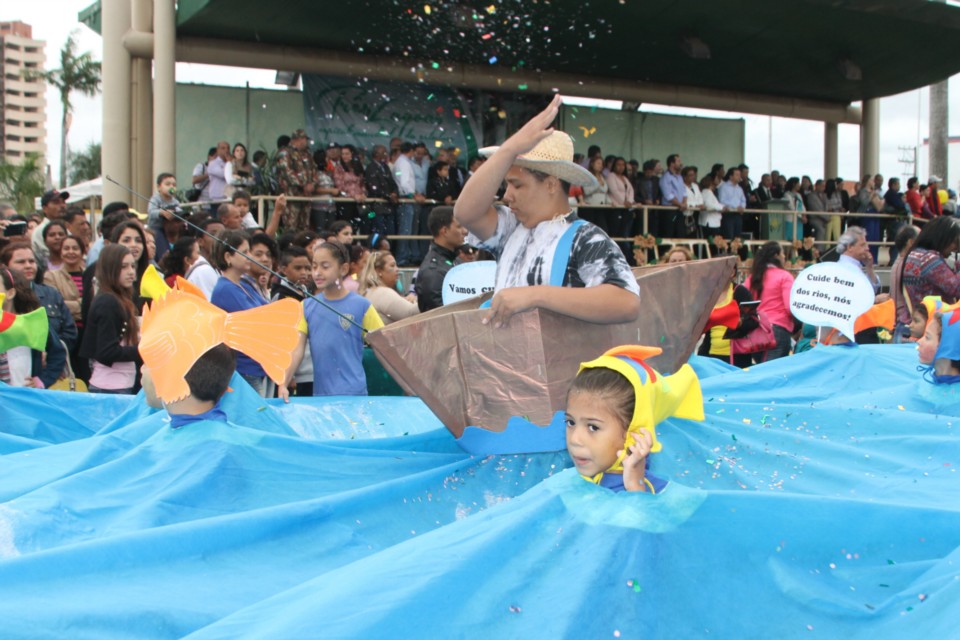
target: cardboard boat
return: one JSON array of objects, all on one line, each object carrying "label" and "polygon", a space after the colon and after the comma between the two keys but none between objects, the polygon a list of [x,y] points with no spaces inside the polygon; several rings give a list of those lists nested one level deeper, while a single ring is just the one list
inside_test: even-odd
[{"label": "cardboard boat", "polygon": [[730,281],[736,258],[728,257],[633,269],[640,288],[642,308],[639,318],[631,323],[603,325],[586,322],[541,309],[530,310],[513,316],[507,326],[496,329],[481,322],[488,312],[478,308],[491,294],[480,296],[393,323],[368,335],[368,341],[382,364],[407,393],[418,396],[458,439],[471,426],[491,432],[505,431],[513,418],[535,425],[549,425],[559,411],[564,411],[567,389],[581,362],[590,360],[612,347],[624,344],[638,344],[662,347],[664,353],[649,361],[660,373],[673,373],[691,356],[715,303]]}]

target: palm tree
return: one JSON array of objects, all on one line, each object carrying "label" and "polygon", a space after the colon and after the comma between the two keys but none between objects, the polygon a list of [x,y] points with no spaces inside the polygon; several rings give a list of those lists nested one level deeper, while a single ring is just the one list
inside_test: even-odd
[{"label": "palm tree", "polygon": [[19,213],[31,213],[36,210],[35,199],[43,194],[45,187],[44,175],[39,163],[39,158],[37,154],[29,153],[21,163],[12,163],[0,157],[0,200],[11,202]]},{"label": "palm tree", "polygon": [[76,184],[97,178],[101,172],[101,144],[97,143],[90,143],[85,151],[75,152],[70,152],[69,184]]},{"label": "palm tree", "polygon": [[92,59],[91,52],[77,53],[76,30],[69,37],[60,52],[60,68],[41,72],[29,72],[25,75],[31,78],[40,78],[59,90],[62,107],[62,123],[59,180],[61,189],[66,186],[67,177],[67,139],[72,117],[71,94],[75,92],[90,96],[96,95],[100,91],[101,73],[101,63]]}]

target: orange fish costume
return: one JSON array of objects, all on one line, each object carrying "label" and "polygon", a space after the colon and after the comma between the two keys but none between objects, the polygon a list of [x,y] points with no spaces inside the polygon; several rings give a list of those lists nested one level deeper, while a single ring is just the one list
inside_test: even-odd
[{"label": "orange fish costume", "polygon": [[229,314],[195,293],[168,288],[155,290],[152,304],[144,308],[139,349],[145,365],[150,369],[158,397],[166,403],[176,402],[191,394],[185,376],[201,356],[221,343],[246,354],[259,363],[270,378],[279,385],[283,384],[299,339],[298,327],[302,321],[302,306],[291,297],[254,309]]}]

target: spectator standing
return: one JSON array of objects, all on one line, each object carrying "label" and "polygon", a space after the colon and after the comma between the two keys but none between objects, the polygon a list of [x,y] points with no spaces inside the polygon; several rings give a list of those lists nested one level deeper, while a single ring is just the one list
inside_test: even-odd
[{"label": "spectator standing", "polygon": [[[667,159],[667,170],[660,179],[659,184],[662,205],[676,207],[682,213],[686,208],[686,189],[681,174],[683,165],[679,154],[671,154]],[[661,238],[665,233],[670,233],[674,231],[673,225],[674,213],[660,211],[658,217],[658,230]]]},{"label": "spectator standing", "polygon": [[[826,211],[832,213],[839,213],[843,211],[842,196],[835,180],[830,179],[826,180],[824,193],[826,205]],[[832,243],[839,239],[841,232],[842,225],[840,216],[833,215],[827,217],[827,221],[824,240],[829,243]]]},{"label": "spectator standing", "polygon": [[753,193],[753,197],[758,205],[763,206],[767,202],[775,198],[773,187],[773,179],[771,174],[764,173],[761,177],[760,183]]},{"label": "spectator standing", "polygon": [[780,244],[774,241],[766,243],[756,252],[750,274],[744,283],[754,299],[761,301],[757,311],[766,315],[772,324],[777,346],[763,354],[758,354],[759,361],[768,361],[788,355],[791,348],[791,336],[794,330],[794,323],[790,308],[790,292],[794,279],[792,275],[783,268],[783,250]]},{"label": "spectator standing", "polygon": [[42,230],[44,243],[47,250],[48,256],[46,260],[46,270],[51,271],[59,270],[62,266],[61,249],[62,242],[67,236],[67,229],[65,224],[60,220],[53,220]]},{"label": "spectator standing", "polygon": [[784,197],[784,192],[783,185],[785,185],[786,181],[780,173],[780,171],[773,169],[770,174],[771,178],[770,185],[772,197],[775,199],[779,199]]},{"label": "spectator standing", "polygon": [[674,231],[674,237],[681,238],[697,238],[699,229],[698,217],[704,206],[704,199],[697,182],[697,166],[687,166],[682,169],[682,176],[686,191],[686,209],[678,213]]},{"label": "spectator standing", "polygon": [[113,243],[105,246],[97,263],[97,281],[99,291],[92,303],[79,356],[91,359],[91,373],[88,390],[95,393],[130,394],[135,393],[137,370],[141,362],[137,347],[139,338],[139,327],[134,299],[134,285],[137,279],[137,262],[128,248],[122,245]]},{"label": "spectator standing", "polygon": [[33,231],[31,237],[33,248],[36,253],[38,259],[45,260],[48,256],[48,250],[43,241],[43,229],[53,220],[61,220],[66,213],[67,207],[66,201],[71,195],[67,192],[60,192],[56,190],[51,190],[44,193],[41,197],[41,208],[44,219]]},{"label": "spectator standing", "polygon": [[919,227],[912,225],[907,225],[902,228],[894,239],[894,249],[898,255],[891,266],[890,275],[890,294],[895,303],[896,323],[893,341],[898,344],[911,334],[909,327],[912,321],[912,307],[909,303],[902,282],[903,264],[906,256],[913,247],[920,231]]},{"label": "spectator standing", "polygon": [[352,198],[356,202],[337,202],[338,219],[354,221],[359,226],[359,230],[366,231],[362,226],[364,222],[360,213],[360,207],[366,197],[364,182],[364,170],[357,155],[355,147],[348,144],[341,147],[339,160],[334,164],[333,177],[339,196],[343,198]]},{"label": "spectator standing", "polygon": [[241,143],[235,143],[231,156],[224,164],[224,176],[226,184],[224,192],[225,197],[230,198],[236,190],[249,190],[256,184],[253,165],[250,163],[246,146]]},{"label": "spectator standing", "polygon": [[603,160],[600,156],[596,156],[590,160],[587,169],[597,180],[596,184],[583,187],[584,204],[588,206],[593,205],[603,205],[608,204],[608,186],[605,178],[603,175]]},{"label": "spectator standing", "polygon": [[[642,175],[638,176],[635,196],[638,203],[645,205],[657,205],[661,203],[660,182],[660,177],[663,171],[662,163],[656,159],[649,159],[643,163]],[[664,213],[659,211],[649,211],[647,215],[647,228],[649,233],[655,236],[660,235],[660,220]],[[643,232],[643,221],[642,216],[637,216],[634,227],[633,236]]]},{"label": "spectator standing", "polygon": [[453,191],[454,187],[450,179],[450,167],[446,161],[442,160],[438,160],[433,164],[428,181],[426,195],[428,199],[435,200],[437,203],[449,206],[453,204],[454,196]]},{"label": "spectator standing", "polygon": [[937,217],[943,214],[942,205],[939,196],[939,183],[943,181],[939,176],[933,175],[929,177],[928,186],[929,192],[926,197],[926,203],[933,217]]},{"label": "spectator standing", "polygon": [[[609,234],[614,237],[628,237],[633,227],[633,213],[632,209],[635,200],[635,196],[632,184],[626,174],[626,160],[622,157],[615,157],[611,171],[607,177],[609,203],[618,208],[611,210],[608,222]],[[630,253],[628,248],[625,254]]]},{"label": "spectator standing", "polygon": [[703,201],[703,207],[699,215],[699,222],[703,237],[709,239],[711,244],[715,244],[714,238],[722,235],[722,206],[716,196],[715,191],[717,184],[714,174],[707,174],[700,182],[700,190]]},{"label": "spectator standing", "polygon": [[70,235],[78,237],[82,239],[85,246],[89,246],[93,240],[92,227],[83,208],[72,206],[68,208],[63,220]]},{"label": "spectator standing", "polygon": [[926,219],[932,219],[933,215],[922,196],[919,181],[917,177],[910,177],[907,182],[907,191],[905,194],[904,199],[912,215]]},{"label": "spectator standing", "polygon": [[[413,164],[415,175],[417,193],[426,195],[431,159],[426,146],[423,142],[417,142],[414,149]],[[431,207],[421,202],[415,208],[415,220],[412,233],[419,235],[427,235],[427,220]],[[413,242],[413,264],[420,262],[427,249],[428,242],[418,240]]]},{"label": "spectator standing", "polygon": [[[875,179],[868,174],[863,176],[856,197],[856,211],[860,213],[880,213],[883,209],[883,201],[875,187]],[[868,242],[880,241],[880,222],[878,218],[869,216],[859,218],[859,222],[865,230]],[[878,247],[874,246],[870,248],[875,263],[877,261],[878,253]]]},{"label": "spectator standing", "polygon": [[368,197],[378,199],[383,199],[388,202],[378,202],[371,205],[372,209],[376,216],[373,222],[373,232],[381,234],[396,234],[396,208],[399,198],[399,188],[392,171],[387,162],[388,154],[385,145],[375,145],[371,153],[371,161],[365,171],[364,181]]},{"label": "spectator standing", "polygon": [[[309,142],[306,133],[302,128],[292,132],[289,144],[278,152],[275,160],[279,191],[289,197],[300,198],[315,196],[317,185],[317,167],[307,148]],[[282,225],[287,231],[296,232],[307,229],[310,221],[311,203],[300,201],[296,202],[288,202]]]},{"label": "spectator standing", "polygon": [[55,270],[48,270],[44,275],[44,284],[54,288],[61,294],[78,330],[78,334],[82,339],[82,331],[83,327],[81,309],[85,247],[83,239],[76,236],[68,236],[63,239],[60,250],[62,261],[62,268]]},{"label": "spectator standing", "polygon": [[[230,159],[230,150],[228,141],[220,141],[217,146],[217,154],[207,165],[207,174],[209,182],[208,191],[210,201],[219,201],[225,198],[226,181],[225,177],[226,165]],[[217,207],[213,203],[210,207],[211,212]]]},{"label": "spectator standing", "polygon": [[[395,172],[400,198],[405,199],[416,199],[419,203],[423,201],[422,192],[417,192],[416,173],[413,159],[414,153],[414,145],[408,142],[403,142],[400,148],[400,152],[395,163]],[[413,234],[416,211],[414,203],[404,202],[398,206],[397,233],[402,236]],[[397,241],[397,262],[402,266],[415,264],[415,243],[411,240],[404,239]]]},{"label": "spectator standing", "polygon": [[[888,181],[888,188],[883,197],[884,202],[883,213],[888,213],[902,216],[906,215],[907,207],[900,189],[900,179],[892,176]],[[905,218],[896,218],[898,219],[884,221],[884,225],[887,238],[893,239],[897,237],[902,228],[907,227]],[[890,260],[891,264],[898,259],[899,252],[895,243],[890,249]]]},{"label": "spectator standing", "polygon": [[[823,212],[827,211],[827,204],[825,190],[825,181],[819,178],[815,183],[812,191],[805,196],[805,207],[808,212],[807,219],[807,224],[817,242],[823,242],[826,235],[826,227],[829,220],[827,216],[817,215],[809,212]],[[804,238],[812,234],[805,231]]]},{"label": "spectator standing", "polygon": [[458,263],[458,250],[464,243],[466,231],[453,215],[453,206],[437,206],[429,213],[429,228],[433,239],[417,274],[416,287],[419,310],[423,312],[442,306],[442,289],[443,281],[450,269]]},{"label": "spectator standing", "polygon": [[941,216],[924,224],[912,248],[904,259],[901,275],[901,281],[908,297],[907,301],[911,309],[916,309],[925,296],[940,296],[946,304],[953,304],[960,301],[960,276],[946,263],[946,258],[960,248],[960,221],[951,216]]},{"label": "spectator standing", "polygon": [[722,225],[723,235],[726,239],[730,240],[742,237],[743,210],[746,206],[746,198],[743,191],[740,187],[740,170],[732,167],[726,174],[725,181],[718,187],[718,199],[723,207]]},{"label": "spectator standing", "polygon": [[207,166],[217,155],[217,147],[211,147],[208,151],[207,161],[203,162],[198,162],[194,167],[192,173],[192,190],[196,195],[196,197],[190,197],[191,200],[204,202],[209,200],[209,176],[207,172]]},{"label": "spectator standing", "polygon": [[796,230],[794,228],[794,216],[786,216],[784,228],[786,239],[790,241],[798,240],[802,240],[803,236],[803,225],[806,221],[806,210],[801,192],[801,182],[799,178],[795,177],[791,177],[786,183],[784,193],[784,197],[788,201],[790,210],[797,213],[796,219],[799,224]]}]

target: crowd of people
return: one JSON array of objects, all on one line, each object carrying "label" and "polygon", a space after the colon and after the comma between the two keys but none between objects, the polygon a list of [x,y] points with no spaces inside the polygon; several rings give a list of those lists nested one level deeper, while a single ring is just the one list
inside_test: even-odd
[{"label": "crowd of people", "polygon": [[[272,216],[288,232],[317,231],[329,228],[336,220],[348,220],[359,235],[427,235],[429,231],[429,213],[434,205],[450,205],[457,199],[467,179],[483,161],[480,157],[472,159],[468,168],[461,165],[457,147],[438,148],[431,154],[424,143],[393,138],[388,145],[376,145],[368,151],[350,144],[341,145],[333,142],[312,150],[306,132],[300,128],[289,135],[280,136],[273,156],[259,150],[248,162],[246,146],[239,143],[232,146],[224,141],[209,149],[207,159],[197,163],[193,171],[191,188],[181,199],[204,202],[234,201],[236,194],[285,195],[290,199],[282,213]],[[396,259],[401,266],[419,266],[428,247],[425,242],[402,240],[397,243]],[[246,195],[242,226],[249,229],[257,224],[249,210],[250,198]],[[175,178],[166,194],[177,198]]]},{"label": "crowd of people", "polygon": [[[638,232],[637,205],[671,206],[650,213],[650,233],[666,238],[708,238],[719,254],[740,255],[750,276],[739,286],[735,270],[725,299],[757,310],[770,326],[773,342],[758,353],[737,353],[736,341],[756,330],[757,322],[747,316],[734,331],[710,329],[700,352],[741,364],[788,355],[802,339],[802,327],[790,316],[789,293],[792,278],[783,245],[771,241],[752,254],[741,244],[745,229],[759,232],[759,221],[743,211],[784,199],[805,227],[792,260],[807,263],[831,258],[863,270],[875,287],[878,303],[890,294],[897,303],[896,339],[916,339],[912,315],[927,295],[940,295],[947,304],[960,300],[960,278],[947,260],[960,243],[954,193],[943,204],[935,175],[924,185],[911,178],[904,194],[893,177],[882,195],[883,176],[865,176],[854,194],[844,190],[842,180],[789,179],[773,170],[754,187],[747,167],[714,165],[704,178],[676,154],[638,164],[591,148],[586,158],[576,157],[569,136],[546,128],[557,107],[553,104],[500,147],[489,150],[462,168],[455,149],[439,149],[432,158],[423,144],[393,139],[389,146],[375,145],[366,164],[363,149],[333,144],[312,152],[303,129],[281,138],[273,160],[260,151],[248,161],[245,145],[221,142],[194,168],[190,193],[180,193],[173,173],[160,173],[145,215],[118,201],[105,205],[96,240],[84,210],[66,205],[69,194],[53,190],[42,195],[40,215],[22,215],[4,206],[0,249],[6,309],[21,314],[43,307],[49,319],[51,338],[46,348],[0,354],[0,380],[17,385],[51,387],[71,374],[99,393],[133,393],[139,386],[138,321],[144,301],[140,285],[151,264],[172,287],[182,277],[220,308],[232,313],[291,296],[304,304],[305,323],[298,363],[288,388],[299,395],[367,392],[361,363],[364,332],[442,306],[442,279],[454,265],[478,259],[497,259],[496,290],[489,319],[497,327],[519,312],[537,306],[598,323],[629,321],[638,311],[637,287],[628,263],[646,258],[644,245],[630,253],[610,240]],[[894,284],[889,294],[881,293],[869,241],[879,239],[880,223],[868,214],[909,212],[928,221],[921,230],[897,219],[889,231],[897,238],[891,256]],[[240,353],[236,368],[261,394],[286,393],[271,388],[262,368]],[[254,193],[279,193],[270,220],[263,228],[250,212]],[[696,259],[694,252],[679,244],[662,256],[667,263]],[[413,288],[404,289],[399,267],[419,266]],[[423,228],[433,241],[391,240],[391,234],[411,235]],[[832,213],[863,213],[844,228]],[[186,199],[214,203],[204,207],[185,207]],[[551,271],[549,260],[569,259]]]},{"label": "crowd of people", "polygon": [[[784,238],[811,238],[821,252],[827,244],[838,241],[845,222],[866,228],[868,242],[881,241],[885,235],[892,240],[906,221],[876,218],[869,214],[911,215],[927,220],[946,214],[956,215],[957,193],[944,188],[940,177],[932,175],[925,184],[915,177],[908,179],[904,192],[899,178],[893,177],[885,182],[882,175],[864,175],[851,192],[841,177],[814,180],[807,176],[789,178],[777,170],[762,174],[757,184],[751,179],[749,166],[742,164],[728,168],[715,163],[704,176],[698,167],[684,165],[680,154],[670,154],[664,163],[655,158],[640,162],[613,155],[604,156],[600,146],[589,147],[588,155],[575,157],[596,179],[594,187],[571,189],[571,200],[579,206],[580,214],[615,237],[644,236],[642,216],[630,212],[631,207],[658,205],[676,210],[652,209],[648,213],[646,234],[658,238],[685,239],[706,238],[715,252],[723,253],[724,248],[747,233],[754,239],[764,238],[764,215],[744,212],[750,210],[766,209],[776,203],[778,209],[797,212],[801,227],[794,233],[792,216],[785,218]],[[610,206],[627,209],[618,211],[593,207]],[[833,214],[865,214],[842,218]]]},{"label": "crowd of people", "polygon": [[[286,195],[277,199],[275,216],[267,227],[245,227],[251,195],[243,189],[234,189],[227,203],[219,204],[214,211],[191,214],[179,206],[173,174],[160,173],[146,215],[120,201],[105,205],[96,240],[84,210],[65,204],[70,194],[51,190],[41,197],[42,219],[34,222],[5,207],[0,244],[5,312],[22,315],[43,307],[49,320],[49,340],[43,349],[17,347],[0,355],[0,380],[9,384],[39,388],[60,387],[68,378],[81,380],[92,392],[130,394],[140,388],[139,317],[150,295],[142,285],[151,265],[171,288],[182,278],[224,311],[234,312],[266,305],[269,301],[292,297],[303,303],[305,319],[303,349],[290,389],[297,395],[367,393],[362,363],[363,333],[441,305],[443,277],[454,264],[476,260],[480,252],[464,245],[465,232],[454,217],[452,206],[431,207],[426,221],[434,241],[429,243],[416,290],[404,291],[389,236],[375,232],[363,242],[354,238],[354,225],[347,219],[334,219],[320,232],[308,229],[278,233],[278,223],[287,215]],[[261,394],[275,393],[259,364],[238,353],[237,370]],[[342,334],[332,328],[343,320]]]}]

